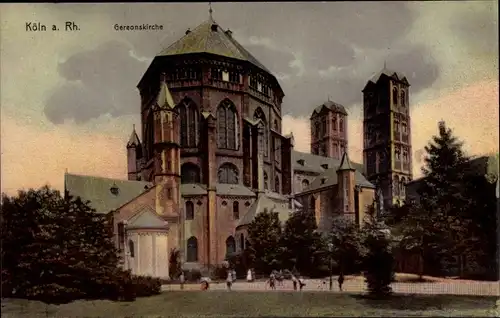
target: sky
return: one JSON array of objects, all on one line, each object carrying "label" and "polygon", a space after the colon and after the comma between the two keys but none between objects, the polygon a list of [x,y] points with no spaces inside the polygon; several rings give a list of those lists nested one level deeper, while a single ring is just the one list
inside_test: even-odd
[{"label": "sky", "polygon": [[[222,28],[233,30],[233,36],[266,66],[278,79],[286,95],[283,102],[283,133],[294,133],[297,151],[309,152],[309,117],[313,109],[329,99],[345,105],[348,112],[349,155],[353,161],[362,162],[362,90],[367,81],[386,64],[389,69],[404,73],[411,85],[410,94],[414,176],[419,176],[426,143],[437,133],[437,123],[443,119],[463,142],[467,155],[476,156],[499,151],[498,1],[441,2],[213,3],[213,16]],[[1,191],[14,195],[18,189],[50,185],[62,191],[64,172],[126,179],[126,146],[133,124],[139,125],[140,102],[136,85],[156,54],[208,18],[208,3],[186,3],[100,4],[0,4]],[[144,23],[163,25],[163,31],[115,31],[114,24],[131,25]],[[26,32],[26,22],[41,22],[50,28],[45,32]],[[79,31],[50,31],[52,24],[62,27],[67,20],[78,24]]]}]

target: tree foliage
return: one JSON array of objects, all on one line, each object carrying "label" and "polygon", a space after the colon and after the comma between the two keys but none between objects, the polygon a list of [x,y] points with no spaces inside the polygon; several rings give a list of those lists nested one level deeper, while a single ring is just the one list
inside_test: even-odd
[{"label": "tree foliage", "polygon": [[364,254],[364,247],[362,243],[362,233],[358,225],[353,222],[340,217],[334,219],[331,230],[328,236],[328,243],[331,244],[332,249],[330,250],[331,256],[338,266],[339,272],[345,274],[350,269],[357,268]]},{"label": "tree foliage", "polygon": [[138,293],[137,286],[150,283],[151,289],[158,293],[161,287],[159,281],[132,277],[128,271],[124,271],[119,267],[120,259],[114,246],[111,219],[105,215],[97,214],[86,202],[70,196],[62,197],[59,192],[46,186],[38,190],[19,191],[18,196],[14,197],[2,195],[2,260],[3,264],[2,279],[2,293],[4,297],[15,297],[41,300],[47,302],[63,303],[82,298],[134,299]]},{"label": "tree foliage", "polygon": [[392,293],[391,283],[393,282],[395,277],[394,266],[394,257],[392,251],[392,243],[390,233],[385,225],[377,220],[373,207],[371,207],[366,217],[363,228],[363,244],[366,251],[363,260],[364,275],[368,290],[370,295],[377,298],[387,296]]},{"label": "tree foliage", "polygon": [[297,211],[291,215],[289,219],[286,221],[282,239],[283,255],[282,255],[284,266],[289,269],[294,268],[303,274],[315,276],[316,269],[324,265],[326,253],[325,243],[317,228],[316,220],[314,214],[307,211]]},{"label": "tree foliage", "polygon": [[268,273],[274,269],[277,269],[280,265],[280,261],[282,253],[282,249],[280,243],[282,232],[281,223],[277,212],[272,212],[265,210],[257,215],[248,227],[248,238],[249,244],[247,244],[246,251],[249,260],[254,266],[255,270],[261,273]]}]

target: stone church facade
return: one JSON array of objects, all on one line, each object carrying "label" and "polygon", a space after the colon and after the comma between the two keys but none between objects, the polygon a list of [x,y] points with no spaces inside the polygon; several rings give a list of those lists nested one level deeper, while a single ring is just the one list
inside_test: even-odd
[{"label": "stone church facade", "polygon": [[361,224],[365,212],[375,198],[376,188],[365,176],[363,165],[351,162],[347,153],[347,113],[343,106],[329,101],[315,109],[311,118],[311,154],[295,151],[293,136],[282,134],[282,104],[284,93],[275,76],[232,37],[231,31],[222,29],[211,17],[156,56],[138,84],[141,100],[140,138],[134,127],[127,145],[128,181],[65,173],[65,186],[67,193],[90,201],[96,212],[109,214],[113,220],[116,245],[124,258],[124,266],[134,273],[169,278],[169,259],[173,250],[179,250],[184,268],[201,268],[221,264],[228,254],[241,252],[247,244],[246,228],[259,212],[276,211],[283,222],[295,211],[304,210],[315,214],[320,230],[328,231],[334,217],[343,216]]}]

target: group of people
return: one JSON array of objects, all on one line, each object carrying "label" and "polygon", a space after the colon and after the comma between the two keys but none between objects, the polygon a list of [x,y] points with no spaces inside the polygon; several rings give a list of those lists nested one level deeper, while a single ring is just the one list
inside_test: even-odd
[{"label": "group of people", "polygon": [[[268,281],[266,282],[272,290],[276,290],[276,286],[283,286],[283,282],[285,278],[282,270],[278,271],[273,270],[270,275]],[[303,278],[299,275],[295,274],[291,274],[291,279],[293,286],[294,290],[298,290],[298,288],[301,292],[303,288],[306,284]],[[228,269],[227,273],[226,284],[228,290],[231,291],[233,283],[236,281],[236,271],[232,269]],[[201,290],[209,290],[210,278],[202,277],[201,280]],[[247,282],[253,282],[255,278],[253,270],[249,269],[247,272]],[[341,273],[338,278],[338,282],[339,290],[342,291],[342,286],[344,282],[344,275]],[[185,282],[183,273],[182,272],[180,277],[181,285],[181,289],[183,289],[184,282]]]}]

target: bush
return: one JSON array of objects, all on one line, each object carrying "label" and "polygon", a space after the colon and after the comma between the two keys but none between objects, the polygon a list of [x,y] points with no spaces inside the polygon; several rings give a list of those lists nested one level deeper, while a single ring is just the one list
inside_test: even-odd
[{"label": "bush", "polygon": [[143,276],[133,275],[132,278],[133,289],[136,297],[146,297],[154,295],[157,295],[161,293],[161,280],[158,278],[154,278],[150,276]]},{"label": "bush", "polygon": [[212,278],[224,280],[226,279],[228,274],[228,270],[225,266],[221,265],[215,265],[212,269]]}]

